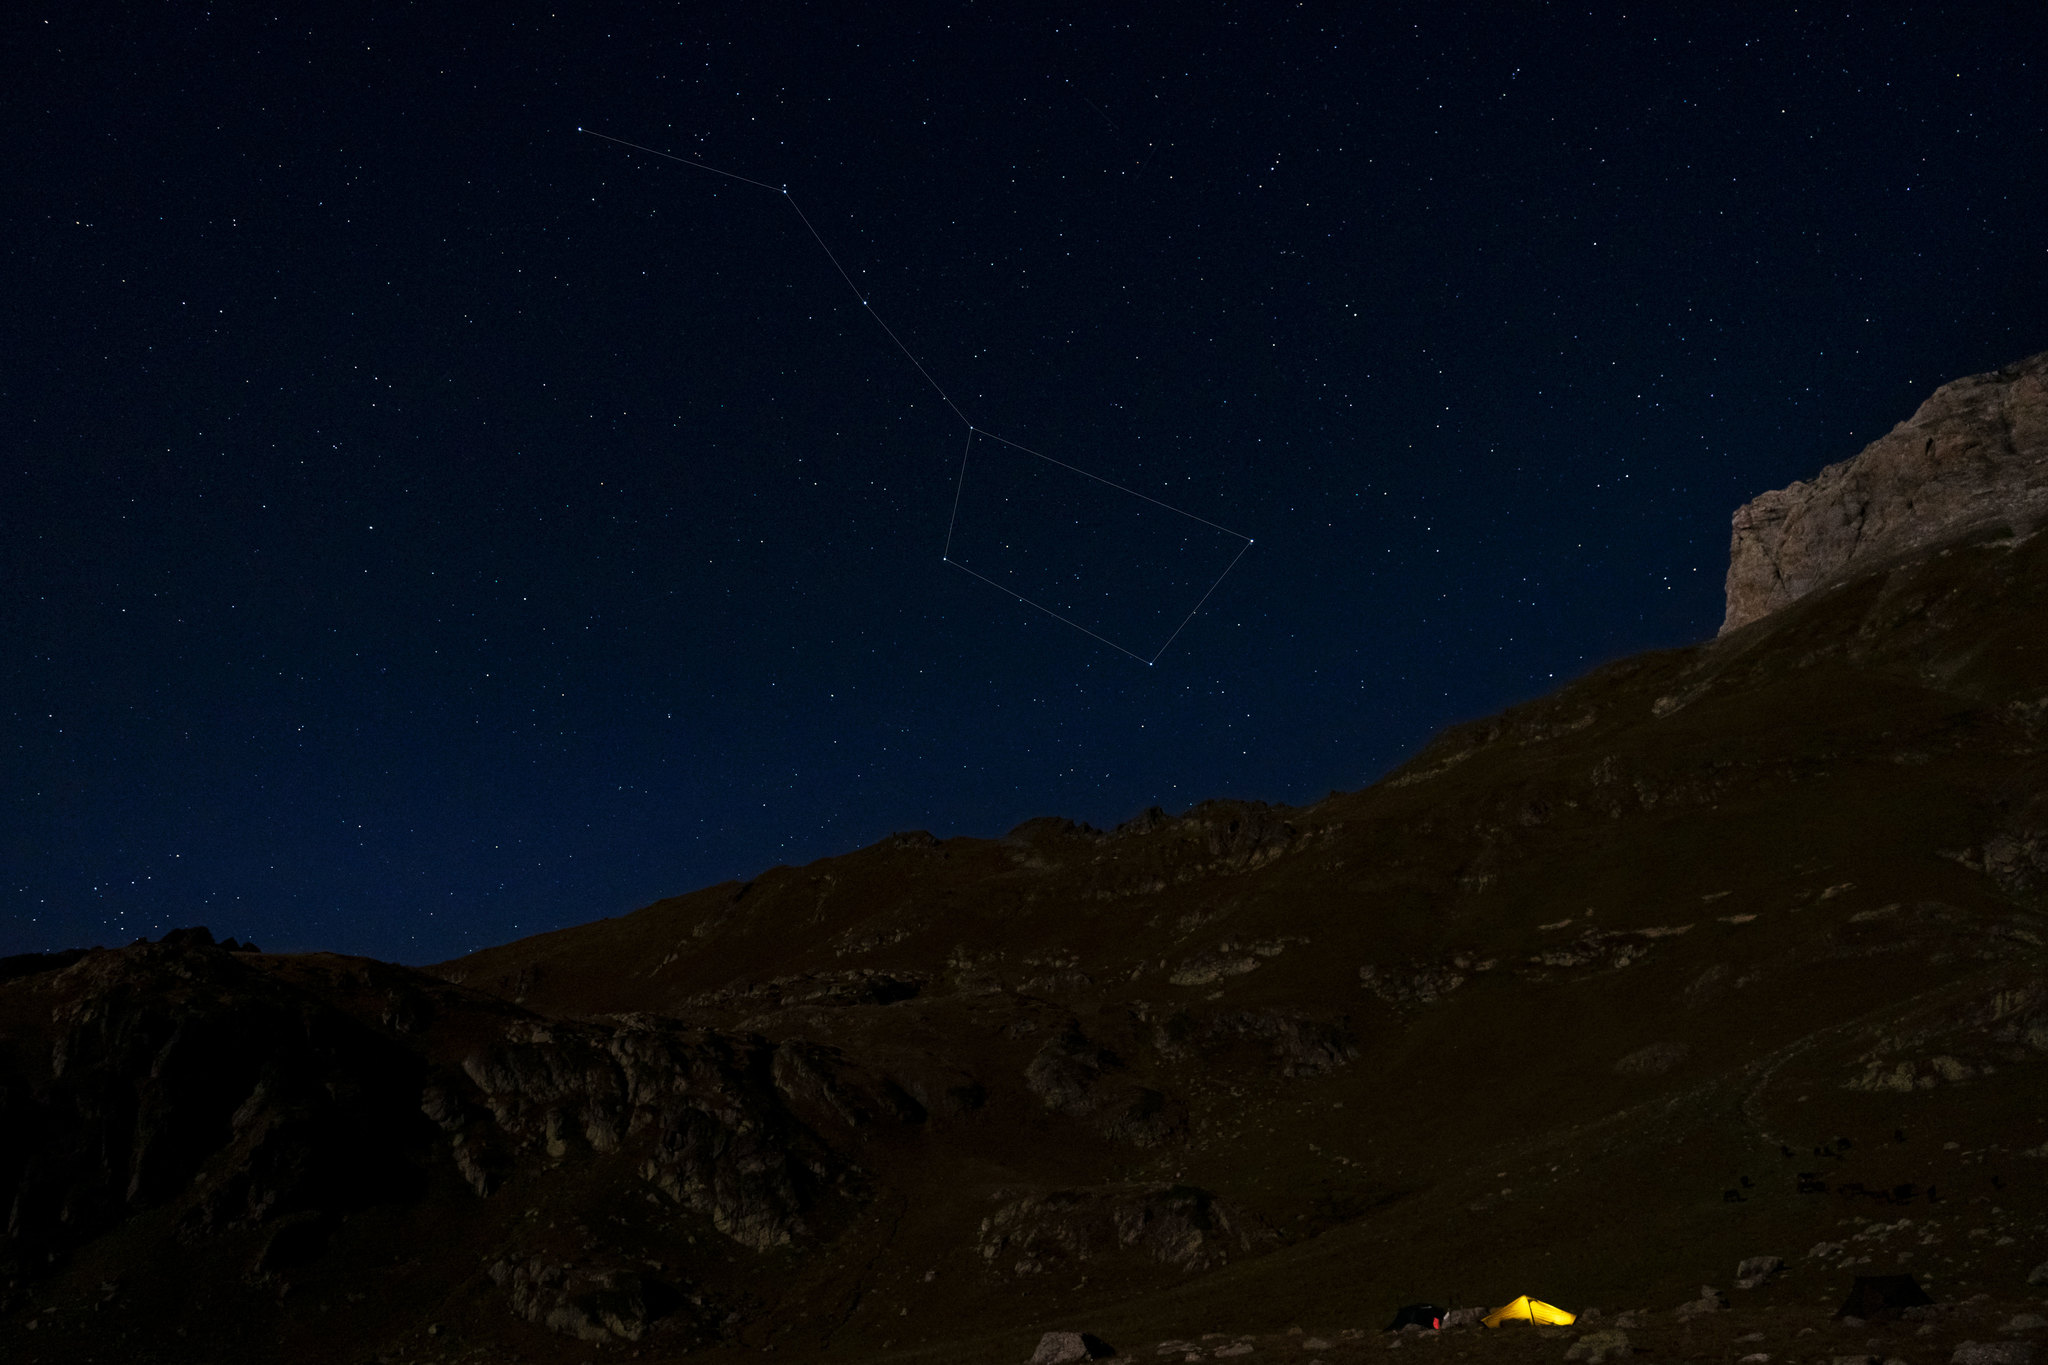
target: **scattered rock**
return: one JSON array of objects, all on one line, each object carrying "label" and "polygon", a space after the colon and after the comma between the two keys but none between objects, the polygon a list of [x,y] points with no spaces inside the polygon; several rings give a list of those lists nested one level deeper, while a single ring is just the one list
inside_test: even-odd
[{"label": "scattered rock", "polygon": [[1106,1342],[1090,1333],[1067,1331],[1046,1332],[1041,1338],[1028,1365],[1072,1365],[1077,1362],[1114,1356],[1116,1352]]},{"label": "scattered rock", "polygon": [[1453,1328],[1468,1326],[1478,1322],[1486,1316],[1491,1309],[1484,1307],[1470,1307],[1450,1310],[1445,1316],[1442,1324],[1446,1330]]},{"label": "scattered rock", "polygon": [[1566,1360],[1585,1361],[1589,1365],[1599,1365],[1608,1358],[1625,1359],[1633,1354],[1627,1333],[1617,1328],[1588,1333],[1578,1339],[1567,1352]]},{"label": "scattered rock", "polygon": [[2027,1284],[2034,1286],[2048,1285],[2048,1262],[2043,1262],[2032,1269],[2027,1276]]},{"label": "scattered rock", "polygon": [[1235,976],[1247,974],[1258,969],[1262,964],[1258,957],[1245,953],[1210,952],[1196,955],[1185,962],[1168,977],[1169,983],[1176,986],[1193,987],[1212,985]]},{"label": "scattered rock", "polygon": [[2004,1330],[2013,1332],[2037,1330],[2048,1327],[2048,1317],[2033,1313],[2022,1313],[2014,1316],[2005,1326]]},{"label": "scattered rock", "polygon": [[2017,1341],[1981,1343],[1973,1341],[1964,1341],[1958,1345],[1951,1358],[1951,1365],[2032,1365],[2035,1358],[2035,1347],[2031,1342]]},{"label": "scattered rock", "polygon": [[1572,941],[1532,956],[1528,961],[1533,965],[1555,969],[1572,969],[1587,967],[1608,970],[1624,968],[1649,956],[1657,940],[1684,935],[1692,925],[1654,927],[1620,932],[1588,928]]}]

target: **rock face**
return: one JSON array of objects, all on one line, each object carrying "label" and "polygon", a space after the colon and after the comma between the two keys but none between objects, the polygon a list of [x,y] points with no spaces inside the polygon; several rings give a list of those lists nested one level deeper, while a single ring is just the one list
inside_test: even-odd
[{"label": "rock face", "polygon": [[132,1214],[163,1205],[178,1206],[181,1233],[188,1238],[227,1228],[270,1226],[305,1214],[310,1220],[263,1259],[288,1259],[293,1244],[317,1238],[328,1216],[409,1193],[432,1132],[416,1111],[421,1069],[414,1056],[338,1010],[279,986],[220,948],[202,928],[122,951],[81,953],[73,964],[22,984],[48,1021],[26,1065],[0,1063],[0,1196],[7,1200],[6,1240],[10,1257],[53,1259]]},{"label": "rock face", "polygon": [[2048,521],[2048,351],[1999,370],[1957,380],[1938,388],[1914,415],[1852,459],[1824,468],[1814,479],[1764,493],[1735,512],[1722,635],[1762,617],[1821,587],[1858,572],[1968,534],[2002,526],[2024,536]]}]

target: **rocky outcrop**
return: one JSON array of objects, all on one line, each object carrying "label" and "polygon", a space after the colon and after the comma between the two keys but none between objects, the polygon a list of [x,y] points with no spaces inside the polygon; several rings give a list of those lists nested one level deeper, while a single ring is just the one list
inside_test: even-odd
[{"label": "rocky outcrop", "polygon": [[1153,1046],[1168,1060],[1214,1063],[1218,1055],[1235,1044],[1248,1041],[1264,1045],[1265,1062],[1285,1078],[1304,1078],[1324,1074],[1351,1063],[1359,1054],[1357,1033],[1348,1017],[1324,1018],[1283,1009],[1222,1011],[1204,1016],[1185,1010],[1177,1011],[1154,1027]]},{"label": "rocky outcrop", "polygon": [[[854,1125],[880,1111],[903,1120],[922,1117],[922,1109],[881,1080],[855,1074],[828,1048],[775,1054],[759,1039],[686,1029],[661,1020],[627,1019],[615,1026],[515,1021],[501,1041],[471,1054],[462,1065],[503,1139],[516,1151],[560,1161],[579,1149],[599,1155],[619,1150],[630,1137],[644,1146],[640,1176],[674,1202],[707,1216],[717,1231],[750,1249],[784,1245],[806,1230],[804,1215],[839,1165],[788,1108],[783,1095]],[[460,1101],[429,1095],[426,1106],[437,1119]],[[451,1128],[459,1163],[473,1125]]]},{"label": "rocky outcrop", "polygon": [[1180,1139],[1186,1132],[1186,1117],[1182,1107],[1162,1092],[1127,1077],[1123,1060],[1109,1049],[1098,1046],[1072,1024],[1042,1047],[1025,1069],[1026,1086],[1049,1109],[1090,1123],[1107,1137],[1143,1148]]},{"label": "rocky outcrop", "polygon": [[1957,380],[1936,389],[1915,414],[1854,458],[1825,468],[1814,479],[1762,494],[1735,512],[1722,634],[1761,618],[1822,587],[1863,571],[1968,535],[2003,528],[2023,537],[2048,521],[2048,351],[2000,370]]},{"label": "rocky outcrop", "polygon": [[[0,1259],[46,1258],[148,1208],[175,1204],[187,1234],[275,1224],[301,1214],[306,1228],[323,1227],[327,1215],[410,1194],[432,1132],[417,1110],[422,1068],[417,1059],[342,1012],[278,985],[197,930],[126,949],[82,954],[69,966],[25,983],[49,1020],[46,1042],[18,1033],[0,1047],[0,1195],[8,1208]],[[288,1260],[289,1244],[270,1257]]]},{"label": "rocky outcrop", "polygon": [[982,1260],[1000,1274],[1022,1278],[1064,1271],[1079,1263],[1119,1255],[1134,1255],[1189,1273],[1225,1263],[1231,1250],[1250,1251],[1256,1242],[1244,1216],[1204,1189],[1186,1185],[1111,1185],[1035,1193],[1010,1200],[981,1223],[977,1247]]}]

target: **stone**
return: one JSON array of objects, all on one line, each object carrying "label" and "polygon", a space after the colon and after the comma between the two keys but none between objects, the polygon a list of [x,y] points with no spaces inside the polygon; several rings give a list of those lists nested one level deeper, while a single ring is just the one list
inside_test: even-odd
[{"label": "stone", "polygon": [[2021,1313],[2014,1316],[2005,1326],[2005,1331],[2030,1331],[2048,1327],[2048,1318],[2036,1313]]},{"label": "stone", "polygon": [[1736,1285],[1739,1289],[1755,1289],[1766,1283],[1783,1270],[1785,1264],[1782,1258],[1774,1256],[1756,1256],[1745,1259],[1737,1266]]},{"label": "stone", "polygon": [[1599,1365],[1608,1358],[1625,1359],[1633,1354],[1627,1332],[1615,1329],[1586,1333],[1567,1350],[1566,1360],[1585,1361],[1589,1365]]},{"label": "stone", "polygon": [[1831,1365],[1881,1365],[1880,1357],[1869,1354],[1855,1354],[1853,1355],[1837,1355],[1832,1358]]},{"label": "stone", "polygon": [[1115,1352],[1106,1342],[1090,1333],[1067,1331],[1056,1331],[1043,1334],[1030,1360],[1029,1365],[1072,1365],[1077,1362],[1114,1356]]},{"label": "stone", "polygon": [[1913,415],[1852,459],[1828,466],[1812,479],[1762,494],[1734,513],[1723,635],[1837,581],[2000,526],[2024,537],[2048,521],[2048,352],[1992,372],[1959,379],[1938,388]]},{"label": "stone", "polygon": [[1485,1317],[1490,1310],[1484,1307],[1470,1307],[1450,1310],[1444,1317],[1442,1327],[1446,1330],[1471,1325],[1478,1322]]},{"label": "stone", "polygon": [[2034,1286],[2048,1285],[2048,1262],[2043,1262],[2032,1269],[2027,1276],[2027,1284]]},{"label": "stone", "polygon": [[2031,1342],[2017,1341],[1981,1343],[1972,1341],[1964,1341],[1957,1346],[1951,1358],[1951,1365],[2032,1365],[2035,1358],[2035,1347]]},{"label": "stone", "polygon": [[1714,1286],[1702,1285],[1700,1297],[1679,1306],[1674,1312],[1681,1318],[1728,1309],[1728,1301]]}]

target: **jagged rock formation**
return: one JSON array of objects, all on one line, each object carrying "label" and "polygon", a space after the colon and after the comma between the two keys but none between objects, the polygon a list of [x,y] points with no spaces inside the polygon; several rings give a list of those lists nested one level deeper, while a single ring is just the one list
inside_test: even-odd
[{"label": "jagged rock formation", "polygon": [[2048,351],[2002,369],[1953,381],[1938,388],[1912,416],[1852,459],[1826,467],[1814,479],[1762,494],[1734,513],[1723,635],[1826,585],[1974,533],[2029,535],[2048,519]]}]

